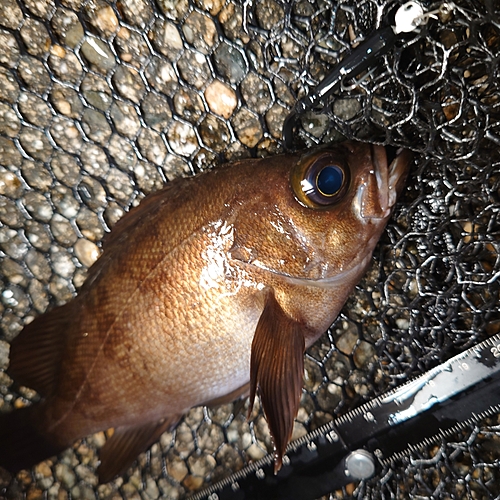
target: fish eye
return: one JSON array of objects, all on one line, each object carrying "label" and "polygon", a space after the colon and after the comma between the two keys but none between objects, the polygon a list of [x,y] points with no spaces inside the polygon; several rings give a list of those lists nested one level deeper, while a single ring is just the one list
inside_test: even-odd
[{"label": "fish eye", "polygon": [[307,207],[316,209],[327,208],[342,199],[347,189],[349,182],[349,170],[345,165],[341,158],[338,158],[331,153],[326,152],[319,155],[316,153],[304,155],[294,167],[291,174],[291,185],[295,195],[299,202]]}]

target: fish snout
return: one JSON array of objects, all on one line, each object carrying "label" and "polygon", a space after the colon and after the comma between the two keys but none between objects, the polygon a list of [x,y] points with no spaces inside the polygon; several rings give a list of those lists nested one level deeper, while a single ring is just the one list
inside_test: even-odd
[{"label": "fish snout", "polygon": [[403,189],[412,159],[412,153],[408,150],[389,147],[385,147],[378,145],[371,145],[371,161],[372,167],[358,187],[358,195],[359,211],[360,217],[368,222],[373,219],[378,220],[387,218],[390,214],[397,200]]}]

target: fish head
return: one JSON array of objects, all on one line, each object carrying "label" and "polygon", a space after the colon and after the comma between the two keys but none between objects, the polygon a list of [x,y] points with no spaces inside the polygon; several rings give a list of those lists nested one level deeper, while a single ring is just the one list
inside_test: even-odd
[{"label": "fish head", "polygon": [[352,277],[352,281],[359,279],[369,262],[374,248],[391,214],[397,199],[402,190],[412,157],[409,151],[403,149],[389,154],[384,146],[356,142],[346,142],[306,151],[303,155],[275,157],[272,164],[265,163],[266,169],[255,173],[260,192],[253,195],[255,209],[246,206],[245,217],[251,216],[252,209],[256,217],[245,223],[245,230],[238,226],[232,254],[253,265],[287,278],[299,284],[310,283],[316,286],[334,286],[341,280]]}]

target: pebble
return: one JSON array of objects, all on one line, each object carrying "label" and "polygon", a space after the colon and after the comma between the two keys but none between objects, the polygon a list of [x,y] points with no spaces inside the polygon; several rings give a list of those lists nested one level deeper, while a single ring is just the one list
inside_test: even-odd
[{"label": "pebble", "polygon": [[36,248],[43,252],[47,252],[50,248],[51,242],[51,237],[45,225],[38,222],[34,220],[27,220],[25,223],[25,230],[26,236],[31,245]]},{"label": "pebble", "polygon": [[19,285],[26,288],[28,281],[24,268],[20,264],[13,260],[7,257],[4,257],[1,263],[1,268],[3,277],[7,279],[11,284]]},{"label": "pebble", "polygon": [[50,165],[53,173],[59,181],[67,186],[75,186],[80,176],[80,168],[73,156],[61,151],[55,151],[51,159]]},{"label": "pebble", "polygon": [[76,219],[76,223],[82,234],[86,238],[92,241],[96,242],[101,240],[104,235],[104,230],[96,214],[88,208],[86,206],[82,206],[78,214]]},{"label": "pebble", "polygon": [[48,282],[52,274],[52,270],[50,264],[45,256],[41,253],[34,249],[32,249],[27,252],[25,259],[25,263],[35,278],[43,282]]},{"label": "pebble", "polygon": [[172,96],[178,88],[178,80],[174,69],[171,63],[153,55],[149,64],[145,70],[145,75],[149,83],[158,91],[163,93],[168,96]]},{"label": "pebble", "polygon": [[214,116],[209,114],[205,118],[199,125],[199,129],[202,140],[205,146],[218,152],[222,152],[231,140],[230,132],[226,122]]},{"label": "pebble", "polygon": [[46,311],[49,304],[49,300],[48,295],[44,286],[41,282],[36,279],[30,279],[28,290],[30,296],[35,309],[38,313],[42,313]]},{"label": "pebble", "polygon": [[15,167],[19,167],[21,164],[23,159],[21,154],[11,139],[6,138],[0,136],[0,164],[8,168]]},{"label": "pebble", "polygon": [[161,176],[155,165],[143,160],[138,162],[134,168],[134,172],[138,187],[145,194],[155,191],[163,187],[163,181]]},{"label": "pebble", "polygon": [[56,84],[52,89],[49,96],[51,103],[58,112],[70,118],[79,118],[83,111],[83,104],[80,99],[77,92],[71,88]]},{"label": "pebble", "polygon": [[137,104],[141,101],[145,91],[145,87],[138,72],[130,68],[119,66],[113,76],[112,79],[114,86],[119,94],[126,99],[128,99]]},{"label": "pebble", "polygon": [[211,73],[205,55],[200,52],[187,49],[177,63],[180,75],[185,80],[188,85],[191,85],[198,89],[200,89],[209,81]]},{"label": "pebble", "polygon": [[243,108],[236,113],[232,120],[233,127],[239,140],[247,147],[255,147],[264,134],[259,120],[257,116],[245,108]]},{"label": "pebble", "polygon": [[124,27],[121,26],[114,41],[118,56],[119,56],[122,61],[132,65],[137,69],[143,68],[151,56],[151,52],[147,43],[143,35]]},{"label": "pebble", "polygon": [[112,167],[108,173],[106,180],[109,192],[113,198],[127,204],[130,200],[134,192],[134,187],[130,181],[130,177],[121,171],[116,168]]},{"label": "pebble", "polygon": [[104,188],[98,180],[92,177],[88,176],[84,176],[78,186],[78,192],[83,202],[89,206],[93,210],[98,210],[103,207],[106,203],[106,192]]},{"label": "pebble", "polygon": [[186,19],[182,27],[184,35],[188,43],[189,43],[202,53],[207,54],[210,52],[215,42],[217,33],[214,22],[207,16],[193,10]]},{"label": "pebble", "polygon": [[20,53],[19,47],[15,38],[10,32],[0,29],[0,64],[6,65],[6,66],[11,68],[15,67],[18,61],[19,61]]},{"label": "pebble", "polygon": [[68,219],[74,218],[77,214],[79,209],[80,203],[76,199],[73,194],[73,190],[63,185],[59,184],[52,189],[50,194],[51,200],[55,207],[58,212],[63,216]]},{"label": "pebble", "polygon": [[51,25],[54,32],[57,35],[60,42],[70,48],[75,48],[80,43],[84,36],[83,28],[75,12],[61,7],[59,7],[56,12],[51,21]]},{"label": "pebble", "polygon": [[165,159],[167,152],[166,147],[160,134],[148,128],[142,128],[138,136],[137,143],[142,155],[150,161],[157,165],[161,165]]},{"label": "pebble", "polygon": [[109,169],[109,164],[107,156],[102,148],[94,144],[85,142],[83,146],[80,155],[81,162],[84,170],[91,175],[96,177],[103,178]]},{"label": "pebble", "polygon": [[208,105],[212,112],[226,119],[232,116],[233,112],[236,107],[238,102],[237,97],[233,89],[227,85],[218,80],[214,80],[205,90],[204,94]]},{"label": "pebble", "polygon": [[119,26],[117,17],[112,7],[101,0],[90,0],[85,6],[84,11],[92,26],[102,35],[107,38],[118,30]]},{"label": "pebble", "polygon": [[181,88],[175,95],[173,100],[175,112],[181,117],[192,123],[196,123],[205,111],[203,102],[198,93],[191,89],[185,88]]},{"label": "pebble", "polygon": [[102,111],[105,111],[109,108],[113,101],[111,96],[112,94],[111,89],[104,78],[96,74],[88,73],[84,78],[81,84],[81,90],[86,100],[93,106]]},{"label": "pebble", "polygon": [[51,136],[58,146],[69,153],[77,153],[82,149],[83,143],[83,139],[73,120],[65,118],[61,116],[54,116],[50,129]]},{"label": "pebble", "polygon": [[198,142],[193,127],[189,124],[178,121],[174,121],[168,130],[167,135],[168,141],[170,146],[174,152],[182,156],[186,156],[187,157],[194,153],[198,148]]},{"label": "pebble", "polygon": [[151,5],[148,0],[121,0],[117,2],[120,10],[127,22],[140,28],[144,28],[150,21],[153,16],[153,11]]},{"label": "pebble", "polygon": [[0,195],[4,195],[13,199],[19,198],[24,190],[20,179],[15,173],[8,170],[4,167],[0,165]]},{"label": "pebble", "polygon": [[158,94],[151,92],[144,97],[141,103],[142,116],[146,124],[157,132],[161,132],[166,129],[171,120],[172,116],[168,102],[165,98]]},{"label": "pebble", "polygon": [[18,228],[22,227],[23,223],[23,216],[14,202],[0,195],[0,222],[9,226],[13,228]]},{"label": "pebble", "polygon": [[51,44],[50,38],[46,28],[42,23],[32,18],[28,18],[20,30],[20,34],[25,44],[28,53],[34,56],[42,56],[48,51]]},{"label": "pebble", "polygon": [[49,75],[42,62],[32,57],[25,55],[21,56],[17,70],[19,76],[28,88],[32,91],[39,94],[44,94],[48,89],[51,83]]},{"label": "pebble", "polygon": [[86,61],[91,65],[91,68],[105,75],[110,70],[116,65],[115,57],[106,44],[100,40],[87,34],[85,40],[80,49],[81,52]]},{"label": "pebble", "polygon": [[0,3],[0,25],[14,30],[18,28],[23,18],[22,12],[15,0],[3,0]]},{"label": "pebble", "polygon": [[104,114],[98,111],[92,109],[86,108],[83,113],[81,120],[82,128],[88,138],[97,143],[102,145],[106,145],[112,133],[111,128]]},{"label": "pebble", "polygon": [[255,73],[250,72],[241,83],[241,91],[246,103],[250,109],[260,114],[264,114],[271,105],[272,103],[272,96],[270,86],[271,85]]},{"label": "pebble", "polygon": [[120,169],[125,172],[131,171],[138,161],[136,153],[130,142],[126,139],[117,134],[113,134],[108,145],[108,151],[116,165]]},{"label": "pebble", "polygon": [[50,257],[52,265],[54,272],[62,278],[68,279],[72,277],[75,270],[75,265],[70,254],[65,249],[55,244],[51,246],[50,253]]},{"label": "pebble", "polygon": [[248,70],[247,64],[241,50],[223,41],[217,48],[214,53],[213,56],[215,67],[219,74],[225,79],[234,84],[238,84],[245,76]]},{"label": "pebble", "polygon": [[148,33],[148,37],[156,49],[171,61],[174,61],[180,55],[183,48],[183,43],[177,27],[173,22],[157,18],[152,28]]},{"label": "pebble", "polygon": [[73,245],[77,240],[77,236],[70,222],[66,218],[61,215],[56,213],[52,218],[50,224],[50,229],[52,234],[58,243],[65,247],[69,247]]},{"label": "pebble", "polygon": [[54,0],[24,0],[24,4],[31,12],[33,14],[38,17],[45,19],[49,19],[55,10]]},{"label": "pebble", "polygon": [[286,118],[288,114],[288,110],[279,104],[275,103],[271,107],[265,116],[266,123],[269,131],[273,137],[280,139],[282,136],[283,125]]},{"label": "pebble", "polygon": [[53,116],[49,107],[45,101],[31,92],[23,92],[19,95],[18,102],[19,110],[25,120],[38,127],[44,128],[50,125]]},{"label": "pebble", "polygon": [[26,152],[35,160],[47,161],[49,160],[52,148],[48,138],[44,132],[33,128],[23,127],[19,135],[19,141]]},{"label": "pebble", "polygon": [[10,137],[15,137],[18,135],[21,128],[21,124],[19,119],[15,112],[10,105],[4,103],[0,103],[0,134],[4,134]]},{"label": "pebble", "polygon": [[58,45],[52,46],[48,60],[48,65],[57,78],[64,83],[75,85],[79,83],[83,75],[83,69],[80,62],[74,53]]},{"label": "pebble", "polygon": [[22,198],[22,202],[24,206],[30,215],[35,219],[41,222],[49,222],[53,214],[53,210],[51,205],[47,199],[41,194],[37,192],[31,191],[26,193]]},{"label": "pebble", "polygon": [[114,101],[110,109],[109,115],[117,132],[131,139],[134,139],[140,129],[140,119],[134,106],[120,101]]},{"label": "pebble", "polygon": [[188,0],[157,0],[158,5],[164,14],[167,18],[177,22],[184,18],[189,8],[189,4]]}]

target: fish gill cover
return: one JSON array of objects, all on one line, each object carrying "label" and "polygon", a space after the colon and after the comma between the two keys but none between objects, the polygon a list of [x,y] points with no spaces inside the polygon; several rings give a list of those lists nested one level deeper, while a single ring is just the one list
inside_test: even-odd
[{"label": "fish gill cover", "polygon": [[[140,0],[105,2],[101,0],[2,0],[0,7],[0,232],[1,300],[0,369],[7,369],[9,343],[29,320],[74,296],[97,256],[104,233],[133,205],[171,179],[207,169],[222,160],[282,152],[281,128],[290,108],[356,44],[372,32],[399,2],[378,0],[306,1]],[[293,437],[297,437],[500,331],[499,295],[500,285],[500,95],[498,79],[500,52],[500,8],[494,0],[457,0],[451,15],[436,19],[405,37],[360,81],[339,91],[327,115],[304,115],[296,142],[308,146],[344,137],[414,149],[417,162],[409,177],[407,189],[375,253],[374,262],[334,325],[306,354],[304,391]],[[124,477],[98,487],[95,472],[105,433],[83,440],[61,455],[13,478],[4,472],[0,477],[0,494],[7,498],[178,498],[224,477],[271,450],[271,440],[258,402],[250,423],[230,405],[192,409],[174,432],[165,434]],[[372,479],[332,493],[331,498],[494,498],[500,494],[500,420],[495,416],[401,460]],[[1,412],[28,404],[37,394],[22,388],[15,392],[10,378],[0,370]],[[440,5],[422,2],[426,10]]]}]

